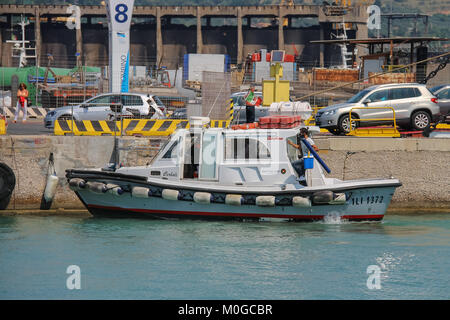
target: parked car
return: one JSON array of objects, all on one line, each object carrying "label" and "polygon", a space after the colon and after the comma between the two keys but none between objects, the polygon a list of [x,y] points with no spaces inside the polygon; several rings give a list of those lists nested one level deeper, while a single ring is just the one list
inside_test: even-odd
[{"label": "parked car", "polygon": [[[231,95],[231,99],[233,100],[233,110],[234,108],[233,117],[234,121],[239,124],[246,123],[246,106],[244,98],[248,91],[243,92],[238,92]],[[264,107],[255,107],[255,121],[258,121],[259,118],[267,115],[268,108]],[[255,97],[262,97],[262,92],[255,92]]]},{"label": "parked car", "polygon": [[178,108],[176,109],[175,109],[169,118],[172,119],[187,119],[187,109],[185,108]]},{"label": "parked car", "polygon": [[431,88],[430,90],[438,99],[438,103],[440,107],[440,112],[442,117],[443,116],[447,123],[450,123],[450,84],[445,84],[447,85],[442,85]]},{"label": "parked car", "polygon": [[[102,94],[87,100],[79,105],[59,107],[49,112],[44,119],[44,124],[46,128],[54,128],[54,122],[57,120],[71,119],[78,120],[110,120],[119,119],[122,117],[130,117],[156,119],[160,119],[165,118],[165,112],[166,108],[157,96],[151,95],[132,93],[122,93],[118,94],[109,93]],[[114,103],[122,103],[123,108],[120,111],[120,106],[110,104]]]},{"label": "parked car", "polygon": [[413,83],[415,84],[388,84],[372,86],[361,91],[344,103],[329,106],[318,111],[316,115],[316,125],[322,128],[328,129],[331,133],[338,135],[342,133],[348,133],[350,130],[350,120],[349,114],[351,110],[352,118],[364,119],[368,121],[358,121],[352,122],[352,128],[359,126],[370,126],[386,124],[390,122],[378,120],[380,119],[393,118],[393,113],[391,109],[370,109],[366,107],[392,107],[395,111],[396,124],[405,129],[409,129],[421,131],[429,127],[432,122],[438,119],[440,112],[440,108],[438,104],[438,100],[424,85]]}]

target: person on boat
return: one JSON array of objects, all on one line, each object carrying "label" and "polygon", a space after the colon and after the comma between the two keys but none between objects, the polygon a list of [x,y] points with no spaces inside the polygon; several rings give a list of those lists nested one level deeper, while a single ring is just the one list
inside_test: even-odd
[{"label": "person on boat", "polygon": [[27,110],[28,96],[29,94],[26,86],[25,83],[20,83],[19,88],[17,92],[17,102],[14,120],[13,122],[16,123],[18,119],[20,111],[21,107],[22,108],[23,114],[22,122],[24,123],[26,122],[27,114]]},{"label": "person on boat", "polygon": [[249,123],[254,123],[255,121],[255,107],[256,103],[255,94],[255,87],[252,83],[252,86],[251,84],[249,90],[247,93],[244,98],[245,99],[246,107],[246,122]]},{"label": "person on boat", "polygon": [[[295,144],[291,141],[287,139],[287,143],[300,151],[302,158],[293,162],[292,165],[295,170],[300,178],[304,177],[305,173],[304,164],[304,157],[308,155],[308,150],[306,146],[305,146],[303,142],[298,143],[300,144]],[[309,132],[307,128],[301,128],[300,131],[298,142],[300,138],[304,138],[312,147],[316,152],[319,152],[319,148],[315,145],[314,141],[309,136]]]}]

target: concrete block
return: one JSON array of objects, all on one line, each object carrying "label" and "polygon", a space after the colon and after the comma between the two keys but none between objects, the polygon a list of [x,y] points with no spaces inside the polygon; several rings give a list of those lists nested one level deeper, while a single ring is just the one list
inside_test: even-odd
[{"label": "concrete block", "polygon": [[321,151],[325,150],[329,150],[330,148],[330,139],[328,138],[323,139],[319,138],[314,138],[314,142],[315,142],[317,146]]},{"label": "concrete block", "polygon": [[446,152],[450,151],[450,139],[442,138],[430,138],[424,139],[426,138],[422,139],[418,139],[417,147],[419,151],[444,151]]},{"label": "concrete block", "polygon": [[[368,138],[346,137],[314,137],[314,141],[321,150],[320,155],[333,171],[327,176],[345,180],[354,179],[388,177],[392,176],[399,179],[404,185],[395,192],[393,202],[406,204],[414,202],[427,204],[442,203],[450,208],[448,196],[448,172],[450,172],[450,143],[449,139],[407,138]],[[57,175],[60,179],[53,207],[82,208],[82,204],[68,187],[65,178],[65,170],[73,168],[102,168],[109,162],[114,144],[114,137],[64,137],[50,136],[44,137],[10,136],[0,138],[0,161],[5,162],[15,171],[18,181],[10,208],[38,209],[45,185],[45,179],[48,168],[48,157],[50,152],[54,152]],[[124,137],[119,139],[119,147],[126,150],[120,150],[120,161],[128,166],[147,165],[158,150],[153,147],[158,147],[166,141],[166,137],[159,139]]]},{"label": "concrete block", "polygon": [[330,150],[341,151],[347,151],[354,152],[363,151],[368,152],[391,151],[417,151],[417,139],[386,138],[382,138],[348,137],[344,137],[340,138],[330,138]]}]

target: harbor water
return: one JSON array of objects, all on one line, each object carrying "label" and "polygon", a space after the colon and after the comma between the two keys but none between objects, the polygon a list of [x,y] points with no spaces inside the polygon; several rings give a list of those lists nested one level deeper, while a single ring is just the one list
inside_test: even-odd
[{"label": "harbor water", "polygon": [[[443,213],[435,214],[387,215],[381,223],[351,223],[331,218],[323,222],[305,223],[249,222],[168,221],[156,220],[13,216],[0,216],[0,299],[245,299],[281,299],[285,300],[314,299],[450,299],[450,215]],[[78,277],[79,289],[69,285],[74,274]]]}]

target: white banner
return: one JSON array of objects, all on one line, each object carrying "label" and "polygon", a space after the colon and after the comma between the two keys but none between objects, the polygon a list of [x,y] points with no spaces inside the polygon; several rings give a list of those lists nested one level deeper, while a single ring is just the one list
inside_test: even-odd
[{"label": "white banner", "polygon": [[129,88],[129,62],[130,32],[130,28],[133,9],[134,4],[134,0],[107,0],[106,3],[109,21],[108,25],[109,29],[109,88],[111,92],[128,92]]}]

